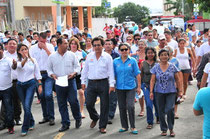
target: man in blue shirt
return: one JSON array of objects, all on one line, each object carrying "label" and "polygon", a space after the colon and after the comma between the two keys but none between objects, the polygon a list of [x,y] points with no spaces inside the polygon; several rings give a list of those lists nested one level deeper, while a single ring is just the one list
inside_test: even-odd
[{"label": "man in blue shirt", "polygon": [[207,88],[203,88],[199,90],[196,96],[193,106],[193,110],[195,115],[198,116],[204,114],[203,131],[203,139],[210,139],[210,100],[209,102],[210,98],[210,87],[205,87]]},{"label": "man in blue shirt", "polygon": [[77,35],[79,33],[79,29],[77,28],[75,23],[74,23],[72,28],[73,34],[73,35]]}]

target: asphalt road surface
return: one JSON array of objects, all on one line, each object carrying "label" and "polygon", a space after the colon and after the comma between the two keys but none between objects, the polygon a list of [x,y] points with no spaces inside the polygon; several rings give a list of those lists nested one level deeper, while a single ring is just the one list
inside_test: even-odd
[{"label": "asphalt road surface", "polygon": [[[48,123],[41,125],[37,123],[42,119],[42,112],[40,104],[36,104],[37,98],[35,98],[32,107],[32,112],[36,123],[34,131],[29,131],[27,136],[23,137],[20,136],[21,130],[21,126],[15,126],[15,134],[9,135],[6,129],[1,131],[0,132],[0,139],[15,139],[19,138],[32,139],[135,139],[139,138],[144,139],[160,139],[171,138],[168,136],[164,137],[160,136],[160,132],[161,133],[159,124],[154,124],[153,129],[146,129],[147,124],[146,119],[146,109],[145,112],[145,116],[141,117],[137,117],[140,111],[139,103],[135,103],[136,127],[139,132],[139,135],[133,135],[129,131],[122,133],[117,132],[121,128],[120,124],[119,113],[118,107],[117,109],[115,117],[112,124],[107,126],[107,134],[102,134],[99,132],[98,125],[92,129],[89,128],[91,121],[88,114],[86,108],[85,110],[86,118],[82,122],[82,126],[78,129],[75,128],[75,121],[69,108],[69,112],[71,120],[71,124],[70,129],[64,132],[57,132],[61,126],[60,121],[61,123],[61,118],[58,109],[57,101],[55,96],[55,126],[49,126]],[[179,119],[175,120],[174,132],[176,133],[175,139],[202,139],[202,130],[203,116],[197,116],[199,117],[194,116],[193,111],[193,103],[197,90],[196,85],[196,81],[193,81],[193,85],[189,85],[187,92],[187,99],[183,103],[179,105],[178,111]],[[96,107],[99,111],[99,102],[97,102]],[[23,118],[23,113],[22,116]]]}]

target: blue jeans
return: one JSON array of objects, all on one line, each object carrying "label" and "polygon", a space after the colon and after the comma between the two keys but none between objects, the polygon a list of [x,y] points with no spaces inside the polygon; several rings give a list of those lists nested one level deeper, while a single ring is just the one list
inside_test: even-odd
[{"label": "blue jeans", "polygon": [[43,113],[43,115],[44,119],[48,119],[47,120],[51,119],[55,119],[54,116],[54,107],[53,94],[52,90],[53,88],[54,80],[51,78],[46,74],[42,74],[42,83],[43,91],[40,96],[42,109]]},{"label": "blue jeans", "polygon": [[0,101],[1,99],[5,108],[6,114],[5,119],[6,127],[10,128],[13,127],[14,127],[14,111],[12,97],[12,86],[11,88],[4,90],[0,90]]},{"label": "blue jeans", "polygon": [[147,119],[147,123],[151,125],[153,125],[153,119],[154,121],[153,112],[153,104],[155,108],[155,115],[158,119],[158,111],[156,101],[155,97],[156,99],[155,92],[154,94],[153,92],[154,96],[153,102],[150,98],[150,88],[148,87],[146,87],[145,83],[142,83],[141,88],[144,94],[144,97],[146,105]]},{"label": "blue jeans", "polygon": [[115,92],[111,92],[109,95],[109,118],[108,116],[109,120],[110,120],[114,118],[116,110],[117,104],[117,93]]},{"label": "blue jeans", "polygon": [[74,119],[76,120],[80,120],[81,118],[80,108],[79,103],[77,97],[77,93],[76,80],[74,79],[70,79],[72,80],[68,80],[68,87],[61,87],[57,85],[55,85],[56,92],[57,94],[57,98],[59,110],[61,117],[62,121],[61,122],[63,126],[70,126],[70,122],[68,110],[67,103],[68,101],[70,104],[71,109]]},{"label": "blue jeans", "polygon": [[36,86],[36,81],[37,80],[33,79],[31,80],[30,80],[26,82],[19,82],[18,80],[17,84],[17,88],[18,94],[23,106],[24,112],[24,121],[22,127],[22,132],[27,132],[30,126],[34,126],[35,122],[33,116],[31,112],[31,107],[33,100],[34,95]]}]

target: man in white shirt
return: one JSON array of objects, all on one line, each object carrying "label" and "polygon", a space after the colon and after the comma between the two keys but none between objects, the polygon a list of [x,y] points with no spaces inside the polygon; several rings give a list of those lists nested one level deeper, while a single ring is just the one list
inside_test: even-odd
[{"label": "man in white shirt", "polygon": [[51,37],[51,31],[49,30],[46,31],[47,37],[47,43],[50,43]]},{"label": "man in white shirt", "polygon": [[143,34],[142,29],[142,25],[140,24],[138,24],[138,30],[136,30],[134,34],[138,34],[137,33],[141,35],[142,37]]},{"label": "man in white shirt", "polygon": [[[16,70],[12,70],[12,84],[13,82],[12,90],[13,96],[14,112],[14,119],[16,123],[14,124],[18,125],[22,125],[21,118],[20,116],[22,112],[20,99],[19,98],[16,87],[17,81],[17,74]],[[14,39],[9,39],[8,42],[7,51],[4,51],[4,56],[7,57],[8,57],[15,60],[16,62],[17,60],[17,51],[16,53],[17,47],[17,41]]]},{"label": "man in white shirt", "polygon": [[12,68],[15,69],[17,65],[17,64],[14,60],[12,63],[12,59],[9,58],[4,56],[4,49],[2,45],[0,45],[0,79],[0,101],[1,99],[5,108],[6,114],[5,123],[9,133],[12,134],[14,133],[14,113],[13,109],[12,94],[12,78],[11,73],[12,75]]},{"label": "man in white shirt", "polygon": [[37,44],[33,45],[29,51],[32,58],[35,58],[39,66],[42,77],[42,81],[43,91],[40,95],[43,117],[42,121],[39,122],[40,125],[49,121],[49,125],[51,125],[51,126],[55,124],[54,119],[54,108],[53,93],[52,91],[54,83],[54,80],[48,76],[47,69],[47,64],[49,55],[55,52],[53,45],[46,42],[47,40],[47,36],[46,32],[42,32],[39,37],[39,41]]},{"label": "man in white shirt", "polygon": [[[83,68],[81,76],[82,85],[82,89],[85,90],[86,79],[87,80],[88,79],[87,93],[86,102],[86,106],[89,113],[90,117],[92,120],[90,127],[93,128],[96,126],[98,120],[100,120],[99,123],[99,128],[101,133],[106,133],[106,128],[108,120],[109,106],[109,93],[113,91],[114,91],[114,87],[115,81],[114,77],[113,62],[112,57],[107,53],[103,51],[104,40],[101,38],[97,37],[92,40],[92,44],[94,48],[94,52],[90,53],[87,57],[84,68]],[[97,96],[101,97],[100,98],[100,117],[95,108],[95,104]]]},{"label": "man in white shirt", "polygon": [[[70,104],[74,119],[76,120],[75,127],[78,128],[80,127],[82,123],[79,103],[77,97],[77,93],[76,78],[75,80],[76,75],[80,73],[80,65],[78,60],[76,56],[73,52],[69,51],[67,51],[68,46],[68,42],[67,40],[63,38],[59,38],[57,41],[58,49],[55,53],[49,56],[48,63],[48,75],[52,77],[56,82],[55,89],[56,89],[58,105],[62,121],[61,120],[62,126],[59,130],[59,132],[62,132],[68,129],[69,129],[70,123],[69,115],[68,111],[67,102],[71,103]],[[60,79],[58,78],[63,78],[64,76],[66,83],[66,85],[59,84],[57,83]]]},{"label": "man in white shirt", "polygon": [[67,25],[66,28],[65,32],[67,33],[68,37],[69,40],[73,35],[74,34],[73,31],[69,25]]},{"label": "man in white shirt", "polygon": [[209,52],[210,52],[210,32],[208,35],[208,42],[203,43],[200,47],[198,54],[198,56],[196,62],[196,66],[198,67],[200,63],[200,61],[203,55]]},{"label": "man in white shirt", "polygon": [[29,47],[30,45],[28,41],[24,38],[24,34],[21,32],[18,33],[18,38],[19,40],[18,45],[20,43],[24,44]]},{"label": "man in white shirt", "polygon": [[174,50],[178,48],[178,43],[174,40],[172,39],[171,32],[169,31],[165,31],[164,33],[167,43],[167,45],[171,47],[173,50],[174,53]]}]

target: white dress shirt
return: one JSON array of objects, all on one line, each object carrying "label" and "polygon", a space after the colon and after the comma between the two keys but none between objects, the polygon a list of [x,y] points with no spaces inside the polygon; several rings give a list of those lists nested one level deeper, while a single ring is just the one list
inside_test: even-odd
[{"label": "white dress shirt", "polygon": [[96,80],[100,79],[109,78],[109,81],[110,87],[114,87],[115,81],[114,77],[113,62],[112,58],[109,53],[103,52],[98,60],[96,58],[95,52],[90,52],[92,53],[88,54],[85,63],[85,65],[82,71],[81,78],[82,84],[85,84],[87,79],[87,78],[91,80]]},{"label": "white dress shirt", "polygon": [[[11,58],[13,61],[13,58],[16,62],[17,60],[17,52],[16,52],[12,54],[7,51],[4,51],[4,56],[7,57]],[[17,78],[17,71],[12,69],[12,80],[16,80]]]},{"label": "white dress shirt", "polygon": [[[47,66],[48,58],[49,57],[47,53],[44,49],[40,49],[38,46],[38,43],[34,45],[30,48],[29,53],[30,51],[30,56],[33,58],[35,58],[39,66],[40,70],[41,71],[45,71],[47,70]],[[48,49],[51,53],[51,54],[55,52],[54,48],[52,44],[46,43]]]},{"label": "white dress shirt", "polygon": [[210,43],[208,42],[204,42],[206,43],[203,43],[200,47],[198,54],[198,56],[202,56],[201,57],[205,54],[209,52],[210,52]]},{"label": "white dress shirt", "polygon": [[17,73],[18,77],[17,75],[17,80],[21,82],[26,82],[32,79],[36,78],[38,80],[42,79],[42,77],[40,73],[39,67],[37,62],[36,59],[32,58],[33,59],[33,63],[29,58],[26,62],[22,68],[22,66],[20,61],[17,62],[17,70],[16,68],[18,75]]},{"label": "white dress shirt", "polygon": [[11,87],[12,87],[12,78],[11,74],[12,70],[12,59],[4,56],[1,60],[0,58],[0,90],[2,91],[7,89]]},{"label": "white dress shirt", "polygon": [[75,72],[77,72],[78,75],[80,72],[81,67],[80,66],[79,62],[76,56],[73,52],[69,51],[67,51],[62,57],[58,52],[57,50],[56,52],[50,55],[48,61],[48,70],[47,68],[48,76],[49,76],[53,74],[54,74],[58,77],[69,75]]}]

